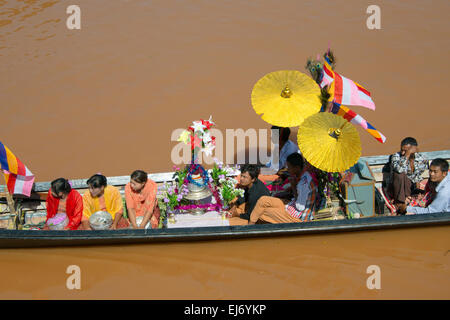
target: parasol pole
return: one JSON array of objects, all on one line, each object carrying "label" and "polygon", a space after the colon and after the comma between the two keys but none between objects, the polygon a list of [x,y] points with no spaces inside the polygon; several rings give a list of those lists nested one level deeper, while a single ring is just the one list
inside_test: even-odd
[{"label": "parasol pole", "polygon": [[330,128],[328,132],[329,135],[337,140],[340,136],[342,134],[342,130],[347,123],[343,123],[341,127],[337,129],[333,128]]}]

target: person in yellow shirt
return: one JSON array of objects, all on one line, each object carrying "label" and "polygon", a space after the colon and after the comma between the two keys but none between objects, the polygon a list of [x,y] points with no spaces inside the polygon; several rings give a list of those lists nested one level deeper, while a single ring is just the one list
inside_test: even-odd
[{"label": "person in yellow shirt", "polygon": [[107,185],[107,181],[106,177],[100,174],[96,174],[87,180],[89,188],[83,195],[83,208],[82,225],[84,230],[92,230],[89,223],[89,219],[91,215],[98,211],[106,211],[112,215],[113,222],[110,228],[111,230],[125,228],[129,227],[129,223],[123,216],[123,201],[119,191],[115,186]]}]

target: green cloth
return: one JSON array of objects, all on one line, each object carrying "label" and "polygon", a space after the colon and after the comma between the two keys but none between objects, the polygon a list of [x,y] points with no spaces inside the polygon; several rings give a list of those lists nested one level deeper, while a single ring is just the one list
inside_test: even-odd
[{"label": "green cloth", "polygon": [[127,219],[128,219],[127,209],[126,202],[126,201],[123,197],[122,201],[123,199],[123,217]]}]

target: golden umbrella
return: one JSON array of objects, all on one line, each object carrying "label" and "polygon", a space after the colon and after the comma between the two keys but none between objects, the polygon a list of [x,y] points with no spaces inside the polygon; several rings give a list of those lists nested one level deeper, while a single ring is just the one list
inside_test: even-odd
[{"label": "golden umbrella", "polygon": [[321,106],[320,97],[320,89],[316,82],[305,74],[295,70],[283,70],[269,73],[256,82],[252,91],[251,98],[252,104],[254,109],[258,115],[263,114],[261,119],[273,125],[283,127],[291,127],[298,126],[309,116],[320,111]]},{"label": "golden umbrella", "polygon": [[343,118],[334,114],[325,112],[321,112],[308,117],[303,123],[298,132],[298,142],[300,150],[307,161],[315,167],[323,171],[330,172],[342,172],[348,169],[357,162],[361,154],[361,144],[358,132],[355,127]]}]

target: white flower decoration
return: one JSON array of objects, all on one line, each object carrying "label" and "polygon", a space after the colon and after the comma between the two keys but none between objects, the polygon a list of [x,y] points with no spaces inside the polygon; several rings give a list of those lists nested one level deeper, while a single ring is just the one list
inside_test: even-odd
[{"label": "white flower decoration", "polygon": [[194,130],[194,132],[200,131],[200,132],[204,133],[204,128],[206,128],[206,126],[201,123],[203,122],[199,121],[194,121],[192,127]]}]

